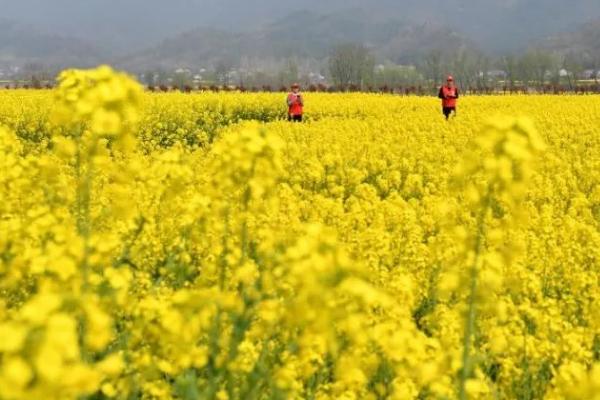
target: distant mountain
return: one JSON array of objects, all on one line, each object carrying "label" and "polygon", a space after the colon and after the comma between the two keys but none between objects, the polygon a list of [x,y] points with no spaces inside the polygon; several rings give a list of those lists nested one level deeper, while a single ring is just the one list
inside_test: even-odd
[{"label": "distant mountain", "polygon": [[405,26],[390,40],[384,43],[377,51],[380,57],[387,59],[400,64],[412,64],[420,61],[426,56],[433,51],[441,51],[447,53],[457,52],[460,49],[481,50],[476,41],[470,39],[462,33],[454,30],[447,26],[430,23],[416,25],[409,25]]},{"label": "distant mountain", "polygon": [[113,52],[121,55],[137,51],[154,45],[162,40],[199,27],[205,27],[236,33],[256,30],[288,15],[301,14],[303,10],[325,15],[344,12],[355,7],[360,7],[365,18],[379,17],[412,22],[416,24],[430,23],[448,26],[453,30],[462,32],[490,52],[513,50],[525,47],[532,40],[538,40],[572,28],[592,18],[600,17],[600,1],[596,0],[305,0],[301,1],[287,0],[105,0],[0,0],[0,8],[3,17],[38,28],[43,31],[70,37],[77,37],[104,47]]},{"label": "distant mountain", "polygon": [[209,28],[198,28],[165,40],[160,44],[147,50],[138,52],[131,55],[119,58],[116,63],[117,67],[140,72],[149,68],[155,68],[170,69],[181,66],[195,66],[206,65],[210,61],[230,60],[237,55],[242,56],[242,52],[244,39],[242,35],[231,33]]},{"label": "distant mountain", "polygon": [[596,63],[600,68],[600,18],[582,25],[576,29],[568,32],[552,36],[542,43],[543,47],[563,54],[572,53],[576,53],[581,54],[589,62]]},{"label": "distant mountain", "polygon": [[425,9],[437,2],[437,13],[444,14],[443,21],[452,27],[462,32],[476,42],[486,51],[492,53],[499,53],[525,49],[531,43],[551,35],[571,29],[593,18],[600,17],[600,1],[596,0],[442,0],[422,0],[421,4]]},{"label": "distant mountain", "polygon": [[233,63],[244,58],[256,59],[261,63],[293,56],[322,61],[329,48],[340,42],[361,42],[370,47],[379,58],[404,63],[412,62],[433,49],[477,48],[491,55],[522,50],[533,44],[543,43],[552,48],[577,48],[582,46],[594,52],[593,32],[578,33],[576,27],[594,18],[600,18],[600,0],[304,0],[300,2],[290,0],[38,0],[0,0],[0,8],[4,21],[0,20],[0,63],[14,65],[32,62],[55,66],[82,66],[108,62],[137,71],[153,66],[208,65],[223,59]]},{"label": "distant mountain", "polygon": [[7,66],[21,65],[29,63],[42,63],[47,66],[57,67],[74,66],[86,66],[96,64],[107,58],[105,52],[96,46],[82,40],[75,38],[44,33],[28,26],[5,20],[0,20],[0,64]]},{"label": "distant mountain", "polygon": [[341,43],[351,42],[364,43],[382,61],[387,59],[398,62],[412,62],[432,48],[455,48],[475,45],[459,33],[445,26],[433,23],[417,24],[407,21],[377,17],[367,17],[357,8],[340,13],[322,15],[307,11],[292,14],[262,28],[246,32],[227,32],[214,29],[195,29],[164,41],[159,45],[121,60],[123,67],[130,69],[157,67],[168,68],[184,66],[210,65],[226,60],[230,63],[237,64],[241,58],[278,59],[293,57],[315,60],[324,60],[333,45]]}]

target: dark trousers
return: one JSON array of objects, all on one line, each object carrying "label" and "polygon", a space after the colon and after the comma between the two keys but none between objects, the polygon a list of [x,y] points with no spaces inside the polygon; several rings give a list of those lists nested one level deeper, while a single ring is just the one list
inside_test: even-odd
[{"label": "dark trousers", "polygon": [[288,115],[288,121],[293,122],[302,122],[303,118],[303,116],[301,115]]},{"label": "dark trousers", "polygon": [[456,107],[443,107],[443,113],[447,120],[448,120],[453,111],[456,117]]}]

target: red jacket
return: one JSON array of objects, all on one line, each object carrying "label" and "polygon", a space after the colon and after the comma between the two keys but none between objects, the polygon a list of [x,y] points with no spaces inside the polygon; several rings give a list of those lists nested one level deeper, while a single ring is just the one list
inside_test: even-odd
[{"label": "red jacket", "polygon": [[445,85],[440,88],[439,96],[442,100],[442,104],[444,108],[452,108],[456,107],[457,101],[459,97],[459,91],[457,87],[449,87]]},{"label": "red jacket", "polygon": [[289,115],[294,116],[303,115],[303,101],[302,97],[300,93],[297,94],[292,92],[293,93],[289,93],[287,98],[288,112]]}]

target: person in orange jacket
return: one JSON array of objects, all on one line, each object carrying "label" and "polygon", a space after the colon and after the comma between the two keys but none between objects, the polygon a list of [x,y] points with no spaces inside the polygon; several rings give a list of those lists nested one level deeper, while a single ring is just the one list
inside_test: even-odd
[{"label": "person in orange jacket", "polygon": [[292,91],[288,94],[287,98],[288,112],[288,121],[298,122],[302,122],[303,118],[303,109],[304,103],[302,95],[300,92],[300,84],[294,83],[291,87]]},{"label": "person in orange jacket", "polygon": [[446,85],[444,85],[440,88],[438,96],[442,101],[443,113],[447,121],[453,112],[456,117],[456,110],[457,100],[459,97],[459,89],[455,86],[453,76],[448,76]]}]

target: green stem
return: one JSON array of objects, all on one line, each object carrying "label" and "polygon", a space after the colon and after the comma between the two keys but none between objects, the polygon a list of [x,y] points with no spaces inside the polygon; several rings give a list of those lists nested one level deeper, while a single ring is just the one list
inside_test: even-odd
[{"label": "green stem", "polygon": [[228,238],[230,233],[230,213],[229,208],[226,208],[223,218],[224,222],[224,230],[223,235],[221,239],[223,248],[220,255],[218,265],[219,270],[218,272],[219,288],[221,292],[225,291],[226,287],[227,265],[228,262],[227,259],[229,252]]},{"label": "green stem", "polygon": [[[84,158],[82,147],[83,145],[81,135],[77,135],[77,148],[75,169],[77,182],[76,204],[77,218],[77,228],[79,236],[83,239],[84,245],[83,257],[80,263],[80,267],[82,274],[81,295],[85,295],[89,288],[89,260],[91,253],[91,234],[92,230],[91,215],[91,196],[93,176],[93,165],[89,155]],[[85,319],[83,319],[81,326],[81,343],[82,359],[90,363],[92,356],[87,347],[85,332],[87,328]]]},{"label": "green stem", "polygon": [[82,171],[83,167],[81,157],[81,150],[78,149],[76,170],[78,183],[77,203],[78,215],[78,233],[83,238],[84,244],[84,254],[81,262],[81,266],[83,278],[83,290],[87,290],[89,271],[89,257],[91,252],[90,243],[92,229],[91,216],[91,197],[93,174],[93,167],[91,162],[87,162],[84,171]]},{"label": "green stem", "polygon": [[475,245],[475,258],[473,264],[470,269],[470,286],[468,300],[468,309],[465,324],[465,332],[463,342],[462,368],[460,377],[459,396],[459,400],[467,400],[468,398],[466,391],[466,383],[472,373],[471,351],[472,343],[472,338],[475,333],[476,311],[476,299],[478,283],[478,265],[482,253],[485,234],[485,218],[489,205],[489,193],[484,199],[483,205],[477,220],[477,233]]}]

